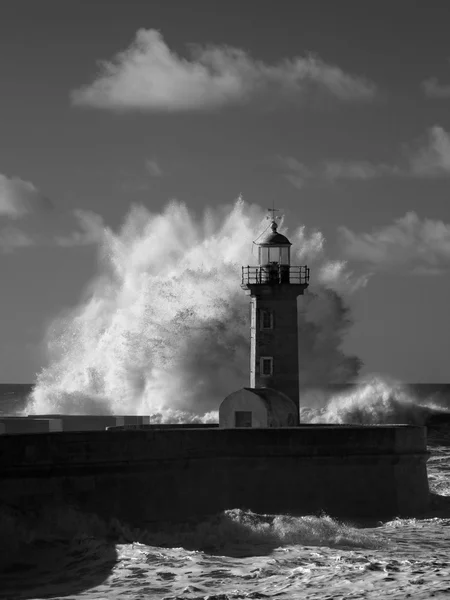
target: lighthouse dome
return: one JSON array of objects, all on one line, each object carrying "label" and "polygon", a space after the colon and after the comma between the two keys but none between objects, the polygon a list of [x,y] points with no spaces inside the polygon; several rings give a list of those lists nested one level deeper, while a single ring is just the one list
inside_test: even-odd
[{"label": "lighthouse dome", "polygon": [[274,220],[271,225],[271,230],[264,234],[261,239],[258,243],[258,245],[265,245],[276,246],[287,245],[291,246],[292,245],[288,238],[281,234],[277,232],[277,224]]}]

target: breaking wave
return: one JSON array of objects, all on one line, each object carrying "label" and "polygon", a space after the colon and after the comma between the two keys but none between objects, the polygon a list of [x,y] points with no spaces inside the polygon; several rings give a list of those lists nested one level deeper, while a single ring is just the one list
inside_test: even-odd
[{"label": "breaking wave", "polygon": [[1,507],[0,512],[0,567],[13,562],[25,551],[33,547],[38,548],[43,542],[79,544],[88,540],[118,544],[140,543],[163,548],[183,548],[217,554],[255,555],[267,549],[290,545],[365,548],[376,548],[385,544],[376,535],[340,522],[328,516],[310,516],[296,517],[285,515],[260,515],[247,510],[232,509],[196,522],[180,524],[160,524],[143,529],[130,527],[114,518],[107,522],[96,515],[83,513],[71,507],[49,507],[34,515],[32,511],[24,515],[9,507]]},{"label": "breaking wave", "polygon": [[[40,373],[27,413],[101,414],[156,414],[161,422],[190,420],[216,410],[225,396],[247,384],[249,367],[249,318],[248,299],[240,288],[241,266],[255,263],[251,244],[268,225],[261,207],[247,205],[240,198],[232,208],[208,211],[199,219],[182,204],[173,201],[161,214],[153,214],[141,206],[133,207],[118,234],[106,228],[100,248],[99,273],[91,283],[79,305],[57,319],[48,333],[49,366]],[[311,288],[299,303],[300,377],[302,383],[352,380],[357,376],[361,363],[357,357],[346,356],[340,347],[351,322],[348,309],[340,293],[365,283],[346,271],[345,263],[327,260],[324,249],[325,240],[320,232],[309,232],[302,226],[289,233],[293,248],[293,264],[309,264],[312,268]]]},{"label": "breaking wave", "polygon": [[[301,411],[301,421],[305,423],[342,424],[396,424],[400,423],[422,425],[447,417],[450,419],[450,411],[447,400],[432,397],[420,399],[409,389],[400,382],[390,381],[373,375],[371,378],[354,386],[349,390],[325,399],[318,389],[303,401],[309,402],[312,406],[302,406]],[[324,403],[321,407],[313,406],[319,402]]]}]

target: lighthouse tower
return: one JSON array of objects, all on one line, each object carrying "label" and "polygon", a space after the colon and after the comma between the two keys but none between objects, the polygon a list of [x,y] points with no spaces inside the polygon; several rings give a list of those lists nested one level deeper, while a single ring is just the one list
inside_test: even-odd
[{"label": "lighthouse tower", "polygon": [[291,244],[288,239],[277,231],[277,224],[274,217],[275,209],[271,209],[272,221],[269,230],[258,243],[258,266],[250,266],[242,267],[242,287],[251,298],[251,342],[250,365],[250,388],[271,388],[285,394],[298,406],[299,402],[298,340],[297,297],[303,294],[309,283],[309,268],[305,266],[290,266],[290,250]]}]

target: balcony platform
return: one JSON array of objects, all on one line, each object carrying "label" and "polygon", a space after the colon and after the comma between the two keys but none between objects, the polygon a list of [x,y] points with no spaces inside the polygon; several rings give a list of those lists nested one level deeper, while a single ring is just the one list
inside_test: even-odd
[{"label": "balcony platform", "polygon": [[242,278],[241,287],[245,288],[249,285],[278,285],[283,284],[296,285],[300,285],[306,288],[309,284],[310,270],[307,266],[291,266],[276,264],[264,266],[250,266],[242,267]]}]

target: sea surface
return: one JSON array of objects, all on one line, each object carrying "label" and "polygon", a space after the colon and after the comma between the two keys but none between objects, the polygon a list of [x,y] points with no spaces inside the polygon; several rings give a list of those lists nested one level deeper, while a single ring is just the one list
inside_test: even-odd
[{"label": "sea surface", "polygon": [[[68,510],[44,515],[38,523],[31,515],[15,514],[13,510],[3,506],[0,514],[0,598],[9,600],[51,598],[89,599],[220,600],[251,598],[308,599],[327,600],[367,598],[425,599],[450,597],[450,426],[447,419],[434,419],[428,430],[428,443],[431,454],[428,469],[432,500],[429,514],[417,519],[396,519],[386,522],[341,523],[325,515],[306,515],[299,517],[284,515],[260,515],[235,508],[195,524],[170,526],[154,531],[134,529],[116,521],[105,523],[95,518]],[[29,389],[11,386],[4,387],[0,410],[6,413],[24,403]],[[439,386],[440,404],[444,405],[450,386]],[[426,398],[434,392],[427,389]]]}]

